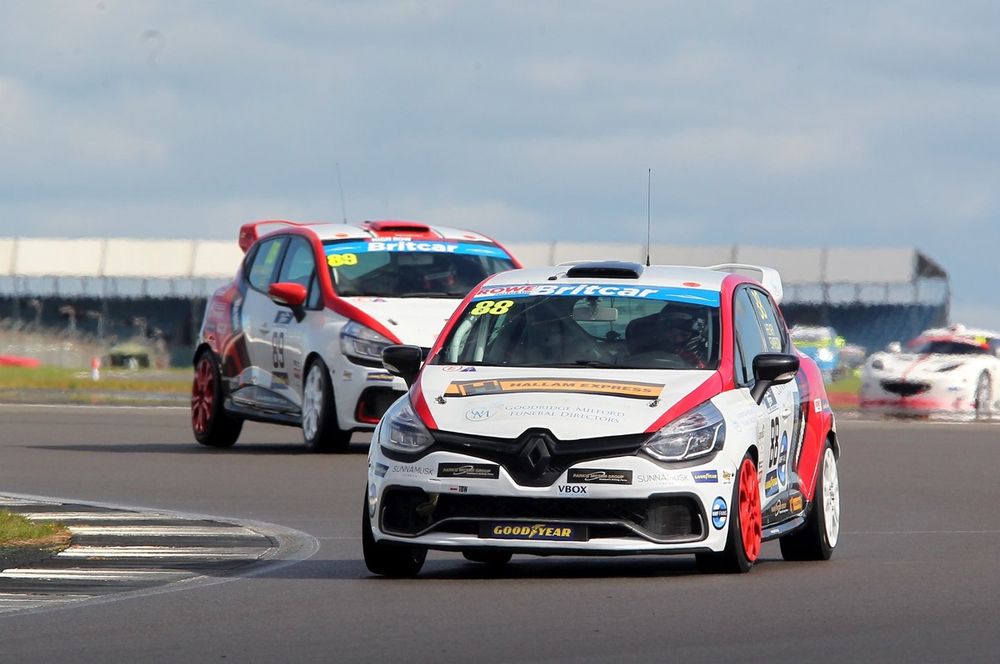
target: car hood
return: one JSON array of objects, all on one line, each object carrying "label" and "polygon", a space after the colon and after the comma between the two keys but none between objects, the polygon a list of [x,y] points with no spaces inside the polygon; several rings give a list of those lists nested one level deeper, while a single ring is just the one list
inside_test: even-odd
[{"label": "car hood", "polygon": [[432,346],[443,327],[462,300],[458,298],[393,298],[371,297],[344,297],[344,301],[353,305],[382,324],[395,335],[402,343],[428,347]]},{"label": "car hood", "polygon": [[[931,378],[948,376],[951,372],[981,360],[973,355],[930,354],[922,355],[908,353],[904,354],[882,354],[874,357],[882,362],[884,368],[878,373],[888,374],[912,380],[918,377]],[[940,372],[947,367],[956,367],[948,372]]]},{"label": "car hood", "polygon": [[502,438],[516,438],[529,428],[546,428],[557,438],[564,440],[643,433],[673,406],[717,374],[706,370],[641,370],[513,368],[435,365],[424,366],[419,382],[420,388],[438,429],[451,432]]}]

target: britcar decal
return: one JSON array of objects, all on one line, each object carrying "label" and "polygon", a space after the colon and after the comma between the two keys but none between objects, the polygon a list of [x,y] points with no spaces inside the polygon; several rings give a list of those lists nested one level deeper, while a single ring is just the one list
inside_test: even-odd
[{"label": "britcar decal", "polygon": [[502,298],[506,299],[536,296],[584,296],[629,297],[652,300],[681,302],[716,307],[720,306],[721,297],[719,292],[711,290],[681,287],[629,286],[618,284],[533,284],[489,285],[481,287],[472,297],[473,301]]},{"label": "britcar decal", "polygon": [[[481,256],[508,259],[508,254],[502,249],[493,245],[438,241],[395,240],[388,241],[357,241],[343,242],[325,245],[324,249],[327,256],[386,252],[393,253],[440,253]],[[343,265],[354,264],[343,261]]]},{"label": "britcar decal", "polygon": [[447,386],[443,395],[453,397],[464,397],[510,393],[553,392],[578,393],[654,400],[659,396],[664,384],[627,381],[609,381],[593,379],[559,379],[538,377],[517,379],[498,379],[463,381],[454,381]]}]

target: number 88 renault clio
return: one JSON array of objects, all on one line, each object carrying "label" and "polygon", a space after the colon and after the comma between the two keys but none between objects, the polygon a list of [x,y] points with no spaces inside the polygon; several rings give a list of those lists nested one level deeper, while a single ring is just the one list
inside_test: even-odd
[{"label": "number 88 renault clio", "polygon": [[410,391],[391,406],[375,430],[370,452],[363,522],[364,555],[370,572],[404,577],[418,573],[429,549],[456,550],[472,561],[503,565],[514,554],[694,554],[703,569],[747,572],[759,556],[762,541],[778,539],[785,559],[828,559],[838,541],[840,516],[837,433],[820,372],[813,361],[794,350],[778,307],[782,289],[776,270],[733,264],[704,268],[600,262],[505,272],[487,279],[470,293],[441,333],[425,362],[420,348],[393,345],[382,352],[386,369],[406,380]]}]

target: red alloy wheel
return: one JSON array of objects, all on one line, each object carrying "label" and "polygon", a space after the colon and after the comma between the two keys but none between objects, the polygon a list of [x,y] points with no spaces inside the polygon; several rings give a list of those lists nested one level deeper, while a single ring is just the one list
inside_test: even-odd
[{"label": "red alloy wheel", "polygon": [[192,410],[192,425],[197,434],[203,434],[208,428],[214,400],[214,368],[208,356],[203,356],[198,363],[193,381],[191,406]]},{"label": "red alloy wheel", "polygon": [[753,563],[757,558],[761,549],[762,523],[757,473],[754,463],[748,458],[743,461],[740,469],[739,486],[739,519],[744,550],[748,561]]}]

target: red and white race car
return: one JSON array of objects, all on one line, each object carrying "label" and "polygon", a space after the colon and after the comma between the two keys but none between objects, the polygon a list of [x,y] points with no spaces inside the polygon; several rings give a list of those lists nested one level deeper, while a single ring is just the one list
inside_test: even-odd
[{"label": "red and white race car", "polygon": [[989,419],[1000,410],[1000,359],[997,354],[1000,349],[1000,333],[954,326],[947,328],[929,329],[908,343],[905,349],[874,353],[863,366],[860,399],[860,409],[889,415],[938,416],[961,419]]},{"label": "red and white race car", "polygon": [[838,540],[840,519],[837,462],[840,446],[819,368],[810,358],[795,351],[778,306],[782,290],[777,271],[739,264],[700,268],[612,262],[588,262],[496,274],[472,291],[448,323],[426,360],[420,348],[393,345],[382,352],[386,368],[412,385],[408,394],[391,406],[376,429],[370,449],[362,535],[365,562],[373,573],[395,576],[418,574],[428,549],[456,550],[472,561],[502,565],[515,553],[550,555],[694,554],[705,568],[746,572],[758,557],[762,540],[778,540],[785,559],[829,559]]},{"label": "red and white race car", "polygon": [[371,221],[359,225],[294,223],[283,221],[265,221],[243,225],[238,242],[246,255],[234,280],[210,297],[194,359],[195,371],[192,398],[192,427],[198,443],[224,448],[236,442],[245,419],[301,426],[306,446],[321,452],[346,448],[353,431],[373,429],[387,407],[407,390],[403,380],[388,373],[382,365],[381,350],[391,344],[408,343],[429,349],[438,333],[467,293],[488,275],[521,266],[496,241],[475,232],[402,221]]}]

